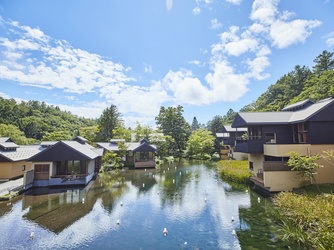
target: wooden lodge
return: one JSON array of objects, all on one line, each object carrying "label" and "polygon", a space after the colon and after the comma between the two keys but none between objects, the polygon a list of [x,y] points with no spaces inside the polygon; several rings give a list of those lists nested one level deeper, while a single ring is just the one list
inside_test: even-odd
[{"label": "wooden lodge", "polygon": [[111,139],[109,143],[105,143],[103,142],[97,143],[97,146],[104,149],[106,151],[113,151],[117,153],[120,149],[119,148],[119,143],[123,143],[126,148],[126,154],[123,159],[124,165],[127,167],[140,169],[138,168],[155,168],[156,164],[155,161],[156,147],[149,144],[147,140],[143,139],[139,142],[126,142],[122,139]]}]

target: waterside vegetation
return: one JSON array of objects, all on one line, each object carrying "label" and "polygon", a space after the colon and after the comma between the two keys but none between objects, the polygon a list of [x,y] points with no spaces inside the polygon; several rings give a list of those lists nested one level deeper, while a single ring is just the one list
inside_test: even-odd
[{"label": "waterside vegetation", "polygon": [[325,184],[327,185],[319,185],[319,190],[313,185],[308,186],[297,190],[298,193],[286,192],[279,193],[273,200],[277,210],[277,215],[279,219],[283,235],[282,239],[287,242],[294,242],[302,249],[334,249],[334,194],[333,196],[334,185]]},{"label": "waterside vegetation", "polygon": [[217,167],[221,177],[225,180],[231,181],[239,183],[245,183],[245,184],[249,183],[249,178],[251,177],[251,173],[248,166],[248,161],[225,160],[222,160],[217,163]]}]

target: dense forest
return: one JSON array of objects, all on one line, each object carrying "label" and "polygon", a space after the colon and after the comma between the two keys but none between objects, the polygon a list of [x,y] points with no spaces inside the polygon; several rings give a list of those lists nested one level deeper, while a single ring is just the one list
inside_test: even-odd
[{"label": "dense forest", "polygon": [[18,103],[13,99],[5,99],[0,97],[0,136],[10,136],[19,144],[29,144],[42,140],[47,140],[51,133],[53,134],[57,134],[64,138],[69,139],[79,134],[80,128],[96,125],[97,121],[90,119],[78,117],[68,112],[62,111],[58,107],[47,105],[43,102],[33,101],[24,102],[24,101]]},{"label": "dense forest", "polygon": [[257,100],[243,107],[240,111],[278,111],[290,104],[307,99],[310,99],[314,101],[319,101],[319,100],[334,96],[334,60],[333,58],[334,52],[329,52],[325,50],[313,60],[315,64],[311,69],[305,66],[295,66],[294,69],[277,80],[275,84],[271,85]]},{"label": "dense forest", "polygon": [[[123,138],[129,141],[132,132],[136,133],[136,139],[149,134],[153,131],[149,126],[142,126],[138,123],[136,128],[132,131],[121,125],[118,121],[121,115],[114,105],[104,110],[100,118],[96,119],[89,119],[76,116],[69,112],[61,111],[58,107],[47,105],[43,102],[34,101],[22,102],[17,102],[13,99],[5,99],[0,97],[0,136],[8,136],[13,138],[16,143],[21,144],[28,144],[40,141],[70,139],[78,135],[84,136],[89,142],[106,141],[114,137]],[[305,66],[295,66],[293,70],[280,78],[253,102],[244,107],[239,111],[279,111],[284,107],[295,102],[307,99],[311,99],[315,101],[334,96],[334,54],[325,50],[314,59],[314,65],[311,70]],[[225,116],[216,115],[206,124],[199,124],[195,116],[192,123],[186,126],[189,131],[194,131],[198,129],[206,129],[212,132],[213,136],[216,132],[221,132],[224,125],[229,125],[233,122],[236,112],[230,109]],[[156,119],[158,125],[163,123],[163,119],[168,114],[167,111],[176,112],[177,121],[185,122],[182,116],[183,108],[179,106],[177,110],[162,109]]]}]

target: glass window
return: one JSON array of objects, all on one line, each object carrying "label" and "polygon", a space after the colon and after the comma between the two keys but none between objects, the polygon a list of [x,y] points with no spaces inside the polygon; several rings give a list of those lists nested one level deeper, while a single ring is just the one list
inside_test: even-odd
[{"label": "glass window", "polygon": [[255,126],[250,126],[248,129],[249,137],[250,141],[252,139],[261,139],[262,135],[261,134],[261,127]]},{"label": "glass window", "polygon": [[22,171],[25,171],[25,167],[27,166],[23,165],[22,166]]},{"label": "glass window", "polygon": [[274,133],[265,133],[265,142],[268,143],[276,143],[276,134]]}]

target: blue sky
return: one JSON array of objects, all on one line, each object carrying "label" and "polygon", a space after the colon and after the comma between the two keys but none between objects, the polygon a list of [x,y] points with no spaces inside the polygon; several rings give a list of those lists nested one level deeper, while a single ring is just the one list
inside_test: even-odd
[{"label": "blue sky", "polygon": [[136,121],[155,127],[154,119],[158,114],[161,105],[166,107],[180,105],[184,106],[184,116],[190,124],[195,115],[199,123],[206,123],[216,115],[225,115],[230,108],[236,111],[255,100],[272,84],[285,74],[293,70],[295,65],[314,66],[313,60],[324,50],[333,51],[334,45],[334,0],[198,0],[70,0],[45,1],[41,0],[2,0],[0,4],[0,96],[20,100],[38,100],[61,108],[79,116],[98,118],[101,114],[103,109],[113,104],[117,106],[127,126],[132,126]]}]

